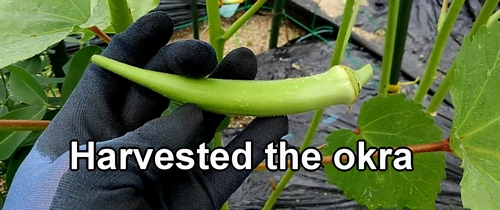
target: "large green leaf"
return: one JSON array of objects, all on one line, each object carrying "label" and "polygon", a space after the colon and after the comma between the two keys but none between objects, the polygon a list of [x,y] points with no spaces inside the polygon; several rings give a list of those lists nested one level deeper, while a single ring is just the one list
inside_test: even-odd
[{"label": "large green leaf", "polygon": [[10,90],[16,99],[28,104],[33,105],[37,105],[44,106],[48,101],[47,96],[42,87],[34,77],[34,76],[29,73],[23,69],[17,66],[12,65],[7,67],[11,74],[8,84]]},{"label": "large green leaf", "polygon": [[500,209],[500,140],[499,136],[500,126],[500,111],[498,107],[500,100],[500,23],[496,22],[489,29],[484,26],[478,30],[472,41],[464,39],[461,50],[457,56],[457,66],[451,90],[451,95],[455,109],[455,115],[452,126],[451,145],[453,150],[462,160],[461,166],[464,170],[461,186],[461,194],[464,207],[472,209]]},{"label": "large green leaf", "polygon": [[[0,134],[0,160],[5,160],[9,158],[29,135],[32,131],[2,131]],[[15,119],[34,120],[38,120],[42,119],[46,111],[46,108],[42,106],[29,106],[23,108],[17,109],[8,113],[4,115],[0,116],[0,119]]]},{"label": "large green leaf", "polygon": [[[3,22],[0,25],[0,49],[2,49],[2,54],[0,54],[0,69],[15,62],[29,58],[43,51],[62,40],[69,34],[82,28],[86,28],[100,23],[107,19],[107,11],[104,0],[69,0],[65,1],[57,0],[0,0],[0,18]],[[95,1],[94,7],[91,6],[91,1]]]},{"label": "large green leaf", "polygon": [[[349,199],[354,199],[359,203],[371,209],[387,208],[434,209],[437,195],[440,191],[440,181],[445,178],[445,154],[440,152],[413,154],[413,171],[396,171],[392,166],[393,157],[387,158],[387,171],[371,171],[366,165],[367,171],[358,171],[355,167],[348,171],[340,171],[331,164],[325,165],[325,171],[329,182],[338,186]],[[357,153],[357,142],[363,139],[366,143],[366,148],[373,147],[395,147],[434,142],[442,140],[442,131],[435,123],[433,119],[422,112],[422,106],[411,100],[406,100],[403,94],[387,96],[376,96],[363,104],[358,119],[358,128],[360,133],[349,130],[343,129],[332,132],[327,138],[328,145],[325,149],[325,154],[330,155],[342,147],[348,147]],[[380,166],[377,158],[373,158],[376,166]]]},{"label": "large green leaf", "polygon": [[63,83],[61,95],[62,104],[64,104],[80,80],[83,74],[90,62],[91,56],[95,54],[99,54],[103,51],[100,47],[96,46],[88,46],[79,50],[75,54],[68,63],[69,63],[66,74],[67,75]]}]

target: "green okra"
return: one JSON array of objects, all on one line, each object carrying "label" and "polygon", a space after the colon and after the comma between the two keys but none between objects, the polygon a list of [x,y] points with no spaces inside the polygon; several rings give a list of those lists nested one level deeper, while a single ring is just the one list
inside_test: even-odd
[{"label": "green okra", "polygon": [[368,64],[356,71],[344,65],[337,65],[322,73],[306,77],[264,81],[260,80],[231,80],[207,78],[192,78],[138,68],[98,55],[93,55],[92,60],[96,65],[115,73],[131,81],[146,87],[173,100],[183,103],[192,103],[204,110],[220,114],[242,116],[278,116],[302,113],[334,105],[352,105],[357,99],[361,89],[370,79],[374,73],[372,67]]}]

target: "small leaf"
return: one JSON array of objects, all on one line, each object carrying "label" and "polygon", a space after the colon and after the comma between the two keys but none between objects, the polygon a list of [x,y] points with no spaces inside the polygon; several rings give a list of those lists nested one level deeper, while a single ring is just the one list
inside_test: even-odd
[{"label": "small leaf", "polygon": [[33,105],[37,105],[44,106],[47,102],[47,96],[42,87],[33,76],[23,69],[19,67],[11,65],[6,68],[11,72],[11,76],[8,83],[10,90],[15,97],[19,100],[28,104]]},{"label": "small leaf", "polygon": [[500,141],[498,133],[500,129],[500,110],[498,106],[500,90],[499,86],[500,80],[500,23],[494,22],[489,29],[483,25],[477,32],[472,41],[464,38],[460,52],[457,56],[457,67],[450,91],[455,111],[450,138],[452,150],[462,159],[462,167],[464,171],[461,183],[461,191],[463,206],[468,209],[500,209],[500,160]]},{"label": "small leaf", "polygon": [[61,103],[61,97],[48,97],[48,103],[51,105],[55,106],[59,106],[63,105]]},{"label": "small leaf", "polygon": [[[369,209],[392,208],[401,209],[405,208],[416,209],[434,209],[437,195],[440,191],[440,181],[445,178],[445,154],[440,152],[413,154],[413,171],[406,171],[398,172],[392,166],[393,157],[386,158],[387,171],[372,171],[366,166],[366,171],[357,171],[356,166],[347,172],[340,171],[331,164],[325,165],[325,171],[329,182],[337,185],[349,199],[355,199],[359,204],[366,205]],[[405,100],[405,95],[398,94],[389,96],[377,96],[363,103],[358,119],[359,136],[350,130],[343,129],[332,132],[327,138],[327,146],[324,150],[326,155],[331,155],[338,149],[346,146],[357,153],[357,142],[362,139],[366,142],[366,148],[375,147],[394,147],[435,142],[442,139],[442,131],[435,123],[433,119],[424,113],[421,105],[411,100]],[[373,158],[375,166],[380,166],[379,158]]]},{"label": "small leaf", "polygon": [[103,0],[92,0],[98,2],[91,6],[91,0],[74,0],[69,1],[51,0],[19,0],[11,1],[3,0],[0,4],[0,18],[3,22],[0,25],[0,47],[3,51],[0,57],[0,69],[15,62],[29,58],[45,50],[50,46],[59,42],[75,31],[98,24],[106,20],[107,14],[107,9]]},{"label": "small leaf", "polygon": [[63,83],[65,79],[66,78],[61,78],[47,77],[35,75],[34,77],[40,85],[45,86],[50,84],[54,84]]},{"label": "small leaf", "polygon": [[93,32],[89,30],[86,30],[82,32],[82,36],[80,40],[80,42],[83,42],[84,43],[90,40],[95,37],[97,36],[93,33]]},{"label": "small leaf", "polygon": [[179,107],[182,106],[182,103],[175,101],[171,101],[169,106],[162,114],[162,116],[168,115],[172,113],[174,111]]},{"label": "small leaf", "polygon": [[88,46],[78,50],[68,63],[69,64],[66,75],[67,75],[63,83],[61,95],[61,100],[63,104],[64,104],[80,80],[84,72],[88,66],[90,62],[91,56],[95,54],[99,54],[103,51],[100,47],[96,46]]},{"label": "small leaf", "polygon": [[1,116],[9,112],[9,111],[8,107],[4,105],[0,105],[0,116]]},{"label": "small leaf", "polygon": [[80,40],[74,37],[67,37],[63,40],[65,40],[65,42],[71,43],[75,43],[79,44],[80,42]]},{"label": "small leaf", "polygon": [[[14,152],[28,136],[32,131],[2,131],[0,134],[0,160],[5,160],[11,157]],[[42,106],[27,106],[29,107],[20,108],[10,112],[4,115],[0,116],[0,119],[15,119],[36,120],[40,120],[44,115],[46,111],[46,108]]]},{"label": "small leaf", "polygon": [[228,127],[230,123],[231,119],[229,116],[226,116],[224,120],[221,123],[216,130],[216,132],[218,132],[222,131]]},{"label": "small leaf", "polygon": [[14,176],[17,171],[19,167],[31,150],[32,146],[24,146],[26,147],[22,147],[18,150],[16,152],[12,157],[9,162],[6,175],[6,184],[9,188],[13,180]]},{"label": "small leaf", "polygon": [[134,21],[138,19],[140,17],[146,14],[154,9],[156,9],[159,5],[160,0],[127,0],[129,4],[132,16]]},{"label": "small leaf", "polygon": [[21,144],[20,147],[28,146],[32,146],[38,139],[43,132],[44,131],[32,131],[25,139]]},{"label": "small leaf", "polygon": [[30,73],[31,74],[37,74],[41,71],[42,71],[45,66],[42,66],[42,60],[39,54],[34,56],[26,60],[17,62],[16,65],[24,69]]},{"label": "small leaf", "polygon": [[0,100],[3,104],[6,101],[7,97],[7,92],[6,87],[4,83],[4,81],[1,77],[1,74],[0,77]]}]

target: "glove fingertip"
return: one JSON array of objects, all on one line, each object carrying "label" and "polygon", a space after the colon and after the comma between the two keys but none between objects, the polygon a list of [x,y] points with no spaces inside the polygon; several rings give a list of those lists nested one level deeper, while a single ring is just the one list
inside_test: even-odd
[{"label": "glove fingertip", "polygon": [[102,55],[131,65],[143,67],[156,53],[159,49],[167,44],[173,34],[174,23],[170,16],[165,12],[157,11],[145,15],[141,17],[124,31],[114,36],[111,40],[110,44],[102,54]]},{"label": "glove fingertip", "polygon": [[257,59],[254,53],[249,49],[244,47],[240,47],[233,50],[225,56],[223,60],[219,63],[215,70],[210,76],[212,78],[227,79],[250,80],[256,79],[255,78],[258,70]]},{"label": "glove fingertip", "polygon": [[210,44],[206,42],[198,40],[190,39],[192,40],[183,40],[171,43],[167,46],[168,50],[161,51],[166,54],[161,57],[166,58],[167,65],[173,72],[180,75],[189,77],[194,78],[200,78],[205,77],[211,73],[217,65],[217,60],[215,51]]}]

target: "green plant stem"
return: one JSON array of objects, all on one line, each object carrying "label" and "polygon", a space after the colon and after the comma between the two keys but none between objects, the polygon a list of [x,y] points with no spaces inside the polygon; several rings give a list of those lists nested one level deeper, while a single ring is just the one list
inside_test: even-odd
[{"label": "green plant stem", "polygon": [[229,210],[229,206],[228,202],[225,202],[223,206],[222,205],[221,210]]},{"label": "green plant stem", "polygon": [[391,85],[398,85],[399,81],[401,66],[403,58],[405,51],[405,45],[410,17],[413,3],[413,0],[404,0],[399,4],[399,9],[397,21],[397,27],[396,31],[395,44],[393,54],[393,58],[391,67],[391,71],[389,83]]},{"label": "green plant stem", "polygon": [[193,37],[195,39],[199,39],[199,35],[198,20],[198,7],[197,0],[191,0],[191,13],[192,19]]},{"label": "green plant stem", "polygon": [[[359,8],[361,0],[347,0],[344,9],[342,20],[337,38],[336,45],[332,57],[330,64],[330,67],[341,64],[346,46],[352,30]],[[287,184],[294,175],[296,173],[290,169],[288,169],[276,187],[272,192],[270,196],[264,205],[263,210],[269,210],[272,208]],[[321,120],[322,114],[323,116],[324,109],[319,109],[314,112],[312,120],[307,133],[305,139],[300,148],[300,152],[301,152],[310,145],[314,138],[317,129]]]},{"label": "green plant stem", "polygon": [[50,121],[44,120],[0,120],[0,131],[41,131],[45,130],[48,125],[49,125]]},{"label": "green plant stem", "polygon": [[285,6],[286,0],[275,0],[274,5],[272,12],[274,16],[273,16],[272,20],[270,36],[269,45],[269,49],[273,49],[277,47],[278,38],[279,34],[280,26],[283,16],[283,11]]},{"label": "green plant stem", "polygon": [[[224,46],[226,40],[222,39],[224,32],[222,28],[220,15],[219,12],[219,4],[218,0],[206,0],[206,6],[209,25],[210,44],[214,48],[218,62],[222,61],[224,54]],[[215,133],[215,135],[212,141],[214,149],[222,146],[222,135],[220,131]],[[229,210],[229,206],[227,200],[221,209],[225,210]]]},{"label": "green plant stem", "polygon": [[339,35],[337,38],[337,40],[330,64],[330,66],[334,66],[340,64],[341,64],[342,60],[344,56],[347,45],[352,32],[352,27],[353,27],[356,20],[356,16],[359,10],[360,5],[360,1],[356,1],[358,2],[355,2],[353,8],[349,7],[352,5],[346,3],[346,7],[344,13],[345,15],[341,18],[347,18],[345,19],[350,21],[343,22],[342,20],[339,31]]},{"label": "green plant stem", "polygon": [[438,25],[438,31],[440,31],[444,20],[445,19],[447,14],[447,10],[448,0],[443,0],[443,4],[441,10],[440,15],[439,17],[437,27]]},{"label": "green plant stem", "polygon": [[491,25],[495,22],[497,22],[500,17],[500,9],[498,10],[492,15],[490,17],[488,20],[486,25],[489,27],[491,27]]},{"label": "green plant stem", "polygon": [[435,116],[437,112],[437,111],[446,97],[451,86],[455,72],[454,70],[456,67],[456,60],[454,60],[446,75],[441,82],[440,86],[439,87],[431,99],[425,111],[425,112],[431,116]]},{"label": "green plant stem", "polygon": [[[447,72],[436,92],[429,103],[427,107],[425,112],[431,116],[435,116],[441,104],[444,100],[450,89],[453,79],[455,73],[456,65],[457,60],[455,59],[450,67]],[[491,15],[495,9],[500,0],[486,0],[468,35],[466,36],[470,41],[476,33],[480,26],[487,24],[491,24],[490,22],[493,17],[496,22],[500,15],[500,10]]]},{"label": "green plant stem", "polygon": [[257,0],[257,2],[250,7],[246,12],[231,25],[221,37],[221,39],[226,40],[230,39],[243,25],[246,21],[247,21],[264,5],[267,0]]},{"label": "green plant stem", "polygon": [[216,132],[213,139],[214,143],[214,148],[221,147],[223,146],[222,141],[222,133],[220,132]]},{"label": "green plant stem", "polygon": [[116,34],[123,32],[128,27],[133,23],[133,18],[131,14],[127,0],[106,0],[107,4],[109,13],[109,16],[110,22]]},{"label": "green plant stem", "polygon": [[221,20],[219,12],[218,0],[207,0],[206,2],[206,6],[209,25],[209,29],[210,39],[209,41],[216,53],[217,59],[219,62],[222,60],[224,53],[224,48],[225,40],[220,37],[224,34],[221,24]]},{"label": "green plant stem", "polygon": [[431,86],[435,78],[436,73],[447,42],[455,22],[460,12],[465,0],[453,0],[449,10],[442,25],[442,29],[438,31],[437,37],[431,52],[429,58],[424,74],[419,84],[419,86],[413,98],[414,102],[422,103],[423,100]]},{"label": "green plant stem", "polygon": [[382,62],[381,73],[379,87],[379,94],[383,95],[387,95],[389,83],[391,72],[391,67],[394,54],[395,39],[396,35],[398,17],[399,7],[399,0],[389,0],[389,8],[386,33],[386,37],[384,47],[384,52]]}]

